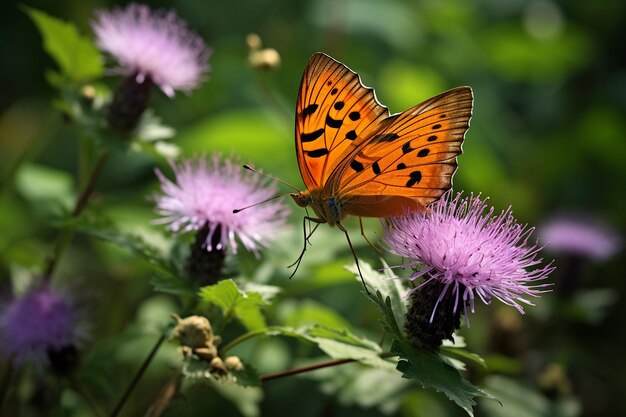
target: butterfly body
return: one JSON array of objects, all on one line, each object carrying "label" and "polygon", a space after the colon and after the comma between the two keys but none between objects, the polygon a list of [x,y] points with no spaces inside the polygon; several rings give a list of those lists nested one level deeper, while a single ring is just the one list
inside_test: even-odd
[{"label": "butterfly body", "polygon": [[472,113],[473,97],[470,87],[460,87],[443,93],[398,114],[390,114],[387,108],[378,102],[373,89],[364,86],[357,74],[341,63],[322,53],[316,53],[310,59],[304,71],[296,107],[295,140],[299,168],[307,190],[291,195],[299,206],[310,206],[318,217],[318,221],[334,226],[349,215],[361,217],[386,217],[403,215],[410,211],[422,211],[451,187],[453,175],[457,166],[456,157],[462,152],[461,145]]}]

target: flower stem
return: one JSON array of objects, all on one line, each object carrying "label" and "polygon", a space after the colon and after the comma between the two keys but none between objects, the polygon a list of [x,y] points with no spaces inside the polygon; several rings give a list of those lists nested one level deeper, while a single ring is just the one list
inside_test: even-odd
[{"label": "flower stem", "polygon": [[121,410],[125,403],[136,386],[144,374],[157,352],[162,344],[165,340],[166,337],[163,333],[159,338],[153,347],[137,372],[127,387],[118,401],[116,405],[109,415],[109,417],[116,417]]},{"label": "flower stem", "polygon": [[[96,164],[83,190],[79,196],[69,218],[75,218],[79,216],[86,206],[90,196],[93,192],[96,182],[104,167],[109,156],[108,152],[101,155]],[[51,255],[48,259],[43,278],[45,282],[49,282],[54,271],[62,254],[71,240],[73,233],[65,227],[61,232],[56,241],[54,249]]]},{"label": "flower stem", "polygon": [[[288,370],[272,374],[265,375],[260,378],[261,381],[264,382],[271,380],[285,377],[316,370],[340,365],[355,362],[357,362],[357,359],[349,358],[341,359],[333,360],[299,368],[295,368]],[[389,357],[396,356],[396,355],[390,352],[385,352],[380,354],[380,357],[384,359]]]}]

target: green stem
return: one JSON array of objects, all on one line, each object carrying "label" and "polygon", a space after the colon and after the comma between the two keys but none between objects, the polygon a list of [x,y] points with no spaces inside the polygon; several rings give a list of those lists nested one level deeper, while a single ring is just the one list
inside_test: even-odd
[{"label": "green stem", "polygon": [[[108,152],[101,155],[97,162],[88,179],[84,188],[78,197],[70,217],[75,218],[79,216],[86,206],[89,199],[95,187],[96,182],[104,167],[109,156]],[[65,227],[61,232],[56,241],[55,246],[51,255],[48,259],[46,267],[44,270],[44,281],[49,283],[60,258],[63,253],[72,239],[73,232]]]},{"label": "green stem", "polygon": [[85,138],[82,138],[79,143],[80,143],[79,152],[79,160],[78,179],[79,189],[84,190],[89,177],[89,172],[92,165],[93,159],[93,141]]},{"label": "green stem", "polygon": [[122,395],[118,401],[116,405],[109,415],[109,417],[116,417],[121,410],[124,405],[132,392],[136,386],[143,376],[148,367],[162,344],[165,340],[166,336],[162,334],[153,347],[137,372],[129,384],[124,391]]},{"label": "green stem", "polygon": [[223,354],[237,345],[247,340],[251,339],[255,337],[261,336],[266,334],[268,330],[264,329],[263,330],[255,331],[246,333],[234,339],[230,342],[219,349],[220,353]]}]

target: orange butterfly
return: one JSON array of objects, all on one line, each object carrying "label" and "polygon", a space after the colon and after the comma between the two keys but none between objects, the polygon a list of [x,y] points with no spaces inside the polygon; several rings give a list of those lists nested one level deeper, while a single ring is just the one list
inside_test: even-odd
[{"label": "orange butterfly", "polygon": [[[457,167],[456,157],[462,152],[462,143],[472,114],[473,98],[471,87],[458,87],[427,100],[401,113],[391,115],[386,107],[378,102],[373,89],[364,86],[357,74],[341,63],[322,53],[316,53],[309,59],[303,75],[296,106],[295,141],[298,164],[307,191],[290,194],[300,207],[311,206],[318,217],[304,219],[337,227],[344,232],[352,249],[349,235],[340,222],[348,215],[363,217],[385,217],[402,215],[411,210],[423,211],[451,187],[453,175]],[[295,264],[299,264],[306,247],[307,236],[305,231],[305,248]]]}]

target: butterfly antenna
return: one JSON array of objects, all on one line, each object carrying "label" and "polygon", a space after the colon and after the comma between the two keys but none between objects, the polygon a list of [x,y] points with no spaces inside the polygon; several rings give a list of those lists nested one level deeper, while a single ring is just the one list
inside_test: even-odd
[{"label": "butterfly antenna", "polygon": [[268,199],[253,204],[239,209],[233,209],[233,213],[236,214],[247,209],[260,205],[279,198],[284,196],[289,193],[283,193],[285,194],[280,194],[272,197]]},{"label": "butterfly antenna", "polygon": [[285,181],[279,179],[263,173],[257,170],[256,170],[247,164],[243,164],[243,168],[253,172],[257,174],[286,185],[291,188],[298,192],[302,191],[290,184]]}]

